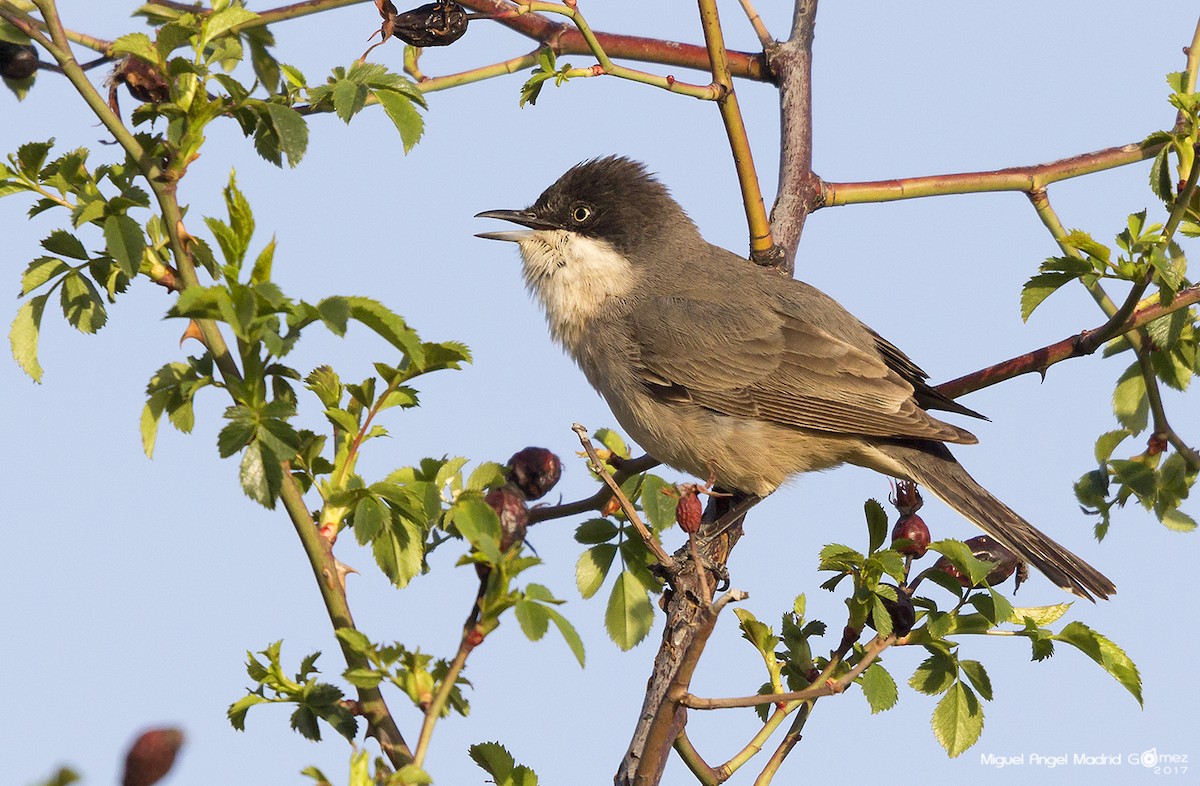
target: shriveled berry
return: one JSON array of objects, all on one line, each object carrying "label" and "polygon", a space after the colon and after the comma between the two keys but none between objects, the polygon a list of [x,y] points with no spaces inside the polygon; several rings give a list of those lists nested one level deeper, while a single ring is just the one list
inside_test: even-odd
[{"label": "shriveled berry", "polygon": [[902,516],[914,514],[923,506],[923,500],[915,483],[905,480],[899,480],[896,484],[895,491],[889,500]]},{"label": "shriveled berry", "polygon": [[501,525],[500,549],[506,551],[515,544],[524,542],[528,523],[528,510],[524,495],[514,484],[509,483],[502,487],[493,489],[487,493],[485,500],[499,516]]},{"label": "shriveled berry", "polygon": [[0,76],[15,80],[21,80],[29,78],[37,72],[39,65],[37,49],[32,44],[17,44],[5,41],[0,41]]},{"label": "shriveled berry", "polygon": [[[986,584],[994,587],[1008,579],[1014,572],[1018,573],[1017,586],[1024,580],[1021,569],[1025,564],[1011,550],[988,535],[980,535],[968,539],[964,542],[977,559],[997,563],[985,578]],[[968,578],[944,556],[934,564],[934,569],[943,571],[958,581],[961,586],[970,588],[971,584]],[[1028,568],[1024,567],[1023,574],[1027,578]]]},{"label": "shriveled berry", "polygon": [[[903,636],[910,632],[915,624],[916,618],[915,608],[909,595],[891,583],[880,586],[888,586],[895,590],[897,595],[897,600],[893,601],[885,599],[881,600],[891,619],[893,635]],[[873,629],[877,629],[873,617],[873,612],[869,612],[865,624]]]},{"label": "shriveled berry", "polygon": [[892,547],[899,552],[917,558],[923,557],[926,553],[931,540],[929,529],[920,516],[914,513],[901,516],[892,530]]},{"label": "shriveled berry", "polygon": [[694,484],[687,484],[680,487],[680,497],[676,509],[676,521],[683,531],[691,535],[699,531],[702,517],[702,504],[699,498],[698,492]]},{"label": "shriveled berry", "polygon": [[455,42],[465,34],[468,24],[468,20],[465,9],[456,2],[444,2],[440,1],[426,4],[397,15],[392,22],[392,34],[411,45],[417,47],[445,46]]},{"label": "shriveled berry", "polygon": [[130,748],[127,754],[122,786],[150,786],[164,777],[172,769],[177,753],[184,742],[184,735],[179,729],[173,728],[150,729],[140,735]]},{"label": "shriveled berry", "polygon": [[559,457],[548,449],[539,447],[527,447],[514,454],[508,461],[507,479],[518,487],[529,501],[540,499],[554,487],[561,477],[562,467]]},{"label": "shriveled berry", "polygon": [[[144,103],[158,104],[167,101],[170,96],[169,85],[156,67],[136,57],[128,56],[117,65],[110,78],[114,92],[116,84],[124,84],[135,99]],[[110,99],[116,93],[110,93]]]}]

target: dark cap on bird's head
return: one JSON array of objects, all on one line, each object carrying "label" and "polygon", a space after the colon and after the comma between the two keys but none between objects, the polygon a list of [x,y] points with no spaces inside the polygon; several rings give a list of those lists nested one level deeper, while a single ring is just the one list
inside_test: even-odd
[{"label": "dark cap on bird's head", "polygon": [[[583,162],[571,168],[541,194],[534,204],[525,210],[495,210],[479,213],[477,217],[504,219],[537,230],[559,229],[605,241],[615,249],[628,255],[635,254],[639,245],[651,240],[660,232],[683,226],[695,233],[695,226],[665,187],[639,162],[620,156],[608,156]],[[477,235],[486,239],[519,240],[518,232],[496,232]]]}]

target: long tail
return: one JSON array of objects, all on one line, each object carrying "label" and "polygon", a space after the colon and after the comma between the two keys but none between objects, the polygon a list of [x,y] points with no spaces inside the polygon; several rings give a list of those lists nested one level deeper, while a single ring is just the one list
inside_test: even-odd
[{"label": "long tail", "polygon": [[1051,539],[1009,508],[976,482],[941,443],[922,442],[889,446],[888,453],[908,470],[912,479],[926,488],[1037,569],[1056,584],[1080,597],[1094,601],[1094,596],[1105,599],[1116,592],[1116,586],[1095,568]]}]

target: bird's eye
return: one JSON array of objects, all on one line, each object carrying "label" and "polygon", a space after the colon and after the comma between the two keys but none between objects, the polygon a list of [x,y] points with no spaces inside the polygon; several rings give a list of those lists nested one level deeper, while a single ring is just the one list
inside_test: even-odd
[{"label": "bird's eye", "polygon": [[581,224],[587,221],[592,215],[592,209],[583,205],[579,205],[574,207],[571,214],[572,220],[576,223]]}]

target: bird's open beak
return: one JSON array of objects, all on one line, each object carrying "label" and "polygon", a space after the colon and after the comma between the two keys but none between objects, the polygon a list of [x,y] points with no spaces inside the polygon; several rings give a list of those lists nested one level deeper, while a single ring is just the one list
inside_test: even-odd
[{"label": "bird's open beak", "polygon": [[528,228],[527,230],[518,230],[478,233],[475,237],[513,242],[519,242],[529,239],[535,231],[559,229],[555,224],[539,217],[529,211],[509,210],[491,210],[476,214],[475,218],[495,218],[515,223]]}]

